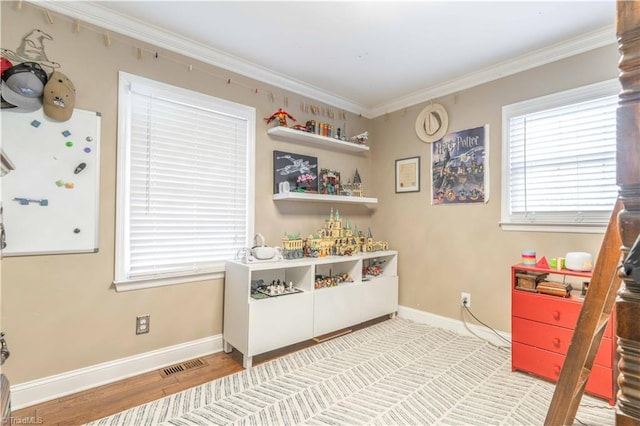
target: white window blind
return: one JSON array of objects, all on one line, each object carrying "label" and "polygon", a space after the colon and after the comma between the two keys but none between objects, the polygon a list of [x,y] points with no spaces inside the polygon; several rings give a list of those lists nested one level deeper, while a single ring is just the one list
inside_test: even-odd
[{"label": "white window blind", "polygon": [[118,189],[122,207],[120,221],[119,262],[116,272],[116,281],[131,281],[195,275],[224,271],[224,261],[234,258],[238,249],[247,245],[252,227],[252,161],[255,115],[253,108],[240,106],[205,95],[166,85],[122,73],[121,88],[122,108],[126,110],[125,126],[118,141],[122,163],[123,184]]},{"label": "white window blind", "polygon": [[600,226],[607,224],[617,195],[616,174],[616,128],[617,84],[607,82],[505,107],[503,113],[505,144],[503,168],[505,178],[502,222],[534,225]]}]

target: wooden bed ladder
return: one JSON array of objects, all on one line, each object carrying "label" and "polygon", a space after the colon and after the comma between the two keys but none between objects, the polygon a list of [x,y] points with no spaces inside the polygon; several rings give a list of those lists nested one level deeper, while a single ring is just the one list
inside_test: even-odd
[{"label": "wooden bed ladder", "polygon": [[616,426],[640,425],[640,310],[640,280],[635,272],[628,276],[626,268],[618,268],[623,258],[636,250],[640,233],[640,2],[617,0],[617,32],[618,45],[621,56],[618,66],[621,89],[618,96],[618,106],[616,114],[616,167],[616,180],[619,190],[618,200],[605,235],[578,321],[545,421],[546,425],[567,425],[573,423],[605,328],[615,303],[618,367],[616,405]]},{"label": "wooden bed ladder", "polygon": [[547,426],[572,425],[582,397],[599,347],[615,303],[617,293],[621,280],[618,276],[618,268],[620,264],[621,244],[619,233],[617,216],[622,207],[622,203],[618,201],[615,207],[608,225],[593,272],[592,277],[559,378],[554,393],[545,422]]}]

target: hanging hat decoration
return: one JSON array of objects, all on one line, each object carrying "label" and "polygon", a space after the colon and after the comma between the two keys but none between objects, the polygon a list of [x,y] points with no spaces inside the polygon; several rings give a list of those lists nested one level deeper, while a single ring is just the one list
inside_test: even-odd
[{"label": "hanging hat decoration", "polygon": [[448,115],[446,109],[440,104],[434,104],[432,103],[425,107],[418,116],[415,127],[418,136],[424,143],[432,143],[441,139],[447,133],[448,127]]},{"label": "hanging hat decoration", "polygon": [[45,115],[57,121],[66,121],[72,116],[75,103],[75,87],[69,78],[64,74],[58,71],[56,71],[51,74],[49,81],[44,88],[43,103],[43,110]]},{"label": "hanging hat decoration", "polygon": [[42,105],[42,95],[46,84],[48,80],[47,74],[38,63],[32,62],[25,62],[7,69],[2,74],[2,97],[7,103],[16,107],[20,108],[19,112],[30,112],[39,109]]},{"label": "hanging hat decoration", "polygon": [[[13,65],[8,59],[4,57],[0,57],[0,78],[5,71],[13,66]],[[13,105],[4,100],[4,98],[0,98],[1,103],[1,107],[2,109],[11,108],[15,108],[15,105]],[[0,97],[1,95],[1,87],[0,89]]]},{"label": "hanging hat decoration", "polygon": [[20,44],[15,52],[11,50],[3,48],[1,54],[14,63],[25,62],[35,62],[48,69],[55,69],[60,67],[59,63],[49,60],[45,51],[44,40],[54,40],[50,35],[39,29],[33,29],[23,36]]}]

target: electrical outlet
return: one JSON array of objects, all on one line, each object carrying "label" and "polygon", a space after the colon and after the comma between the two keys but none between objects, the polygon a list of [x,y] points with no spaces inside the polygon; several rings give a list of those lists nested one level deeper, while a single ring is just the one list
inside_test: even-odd
[{"label": "electrical outlet", "polygon": [[471,307],[471,297],[470,293],[462,292],[461,295],[461,301],[460,299],[461,306],[465,306],[469,308]]},{"label": "electrical outlet", "polygon": [[142,316],[137,316],[136,319],[136,334],[144,334],[149,333],[150,321],[150,315],[146,315]]}]

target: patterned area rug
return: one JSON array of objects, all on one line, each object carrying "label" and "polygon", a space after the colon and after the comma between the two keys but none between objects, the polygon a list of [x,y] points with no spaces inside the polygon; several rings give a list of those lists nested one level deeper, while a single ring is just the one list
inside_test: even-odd
[{"label": "patterned area rug", "polygon": [[[209,425],[226,424],[251,425],[542,425],[554,390],[553,384],[525,374],[511,372],[510,350],[497,348],[482,340],[426,325],[396,318],[302,350],[240,372],[122,412],[91,423],[89,425]],[[578,412],[576,424],[614,425],[614,410],[601,400],[585,396]]]}]

